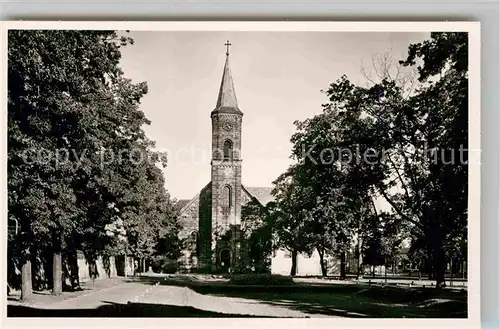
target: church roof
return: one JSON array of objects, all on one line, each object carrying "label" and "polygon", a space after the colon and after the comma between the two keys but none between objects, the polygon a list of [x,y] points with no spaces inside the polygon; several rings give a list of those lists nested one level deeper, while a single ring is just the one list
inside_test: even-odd
[{"label": "church roof", "polygon": [[[269,202],[275,200],[271,193],[273,187],[248,187],[242,185],[242,189],[251,197],[255,197],[261,204],[265,206]],[[180,213],[181,214],[185,212],[193,202],[196,202],[199,198],[200,194],[197,194],[192,200],[184,199],[178,200],[176,206]],[[211,181],[202,190],[202,191],[207,188],[211,188]]]},{"label": "church roof", "polygon": [[192,200],[188,199],[182,199],[177,201],[175,206],[177,210],[180,210],[185,206]]},{"label": "church roof", "polygon": [[224,67],[223,74],[216,106],[212,113],[230,113],[241,114],[243,113],[239,110],[232,76],[229,63],[229,53],[226,53],[226,59]]},{"label": "church roof", "polygon": [[250,187],[244,186],[245,189],[253,196],[263,205],[265,205],[269,202],[274,200],[274,198],[271,193],[273,188],[271,187]]},{"label": "church roof", "polygon": [[[189,200],[183,199],[178,201],[178,207],[180,205],[182,206],[177,208],[180,209],[179,212],[181,214],[187,209],[188,209],[190,205],[198,200],[200,196],[200,192],[201,193],[208,188],[211,188],[211,182],[209,182],[196,196]],[[181,202],[182,200],[182,204],[179,204]]]}]

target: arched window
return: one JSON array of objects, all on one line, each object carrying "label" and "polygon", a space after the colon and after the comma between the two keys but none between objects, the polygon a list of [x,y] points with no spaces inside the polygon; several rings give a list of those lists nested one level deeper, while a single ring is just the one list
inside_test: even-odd
[{"label": "arched window", "polygon": [[193,231],[190,235],[190,239],[189,237],[190,242],[190,246],[191,250],[195,251],[196,256],[198,253],[198,249],[199,245],[198,244],[199,242],[198,233],[197,231]]},{"label": "arched window", "polygon": [[224,143],[223,151],[224,157],[225,160],[229,160],[232,159],[232,143],[230,140],[226,140]]},{"label": "arched window", "polygon": [[232,204],[232,194],[231,187],[226,185],[226,186],[223,187],[222,196],[222,207],[226,209],[231,208]]},{"label": "arched window", "polygon": [[190,239],[192,243],[196,244],[198,239],[198,233],[195,231],[193,231],[190,235]]}]

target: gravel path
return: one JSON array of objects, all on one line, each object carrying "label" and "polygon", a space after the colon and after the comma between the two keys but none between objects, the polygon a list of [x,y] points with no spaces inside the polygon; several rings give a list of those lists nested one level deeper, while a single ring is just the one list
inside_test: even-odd
[{"label": "gravel path", "polygon": [[115,278],[99,279],[92,284],[92,282],[86,282],[81,284],[82,290],[73,292],[65,291],[62,295],[54,296],[52,295],[50,290],[38,292],[34,292],[27,302],[23,303],[20,300],[21,291],[14,291],[8,296],[8,305],[29,305],[35,307],[54,304],[63,301],[95,293],[98,291],[121,285],[128,281],[127,279],[120,277]]},{"label": "gravel path", "polygon": [[44,305],[36,305],[37,308],[52,309],[94,309],[102,305],[115,304],[125,304],[148,289],[150,286],[144,284],[139,282],[129,282],[102,289],[69,299],[64,300]]},{"label": "gravel path", "polygon": [[[271,305],[266,303],[251,299],[206,295],[200,294],[186,287],[160,285],[161,278],[151,278],[157,283],[135,282],[129,282],[121,281],[109,286],[96,290],[88,291],[82,294],[67,299],[57,295],[58,299],[54,300],[52,295],[40,296],[28,306],[36,309],[51,310],[89,310],[112,304],[125,305],[129,303],[134,304],[154,304],[172,306],[187,307],[203,311],[236,315],[247,315],[269,317],[292,317],[296,318],[317,317],[329,317],[321,314],[309,314],[282,306]],[[10,304],[21,304],[10,302]]]}]

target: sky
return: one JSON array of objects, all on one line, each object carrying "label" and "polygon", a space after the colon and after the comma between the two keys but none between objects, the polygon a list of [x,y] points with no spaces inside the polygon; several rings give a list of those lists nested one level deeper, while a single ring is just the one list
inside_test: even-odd
[{"label": "sky", "polygon": [[155,141],[157,149],[168,153],[168,166],[164,170],[166,188],[172,197],[179,199],[192,199],[210,180],[211,128],[210,114],[216,104],[225,58],[225,40],[231,41],[230,55],[233,80],[240,110],[244,113],[242,127],[242,184],[248,186],[272,186],[272,182],[292,164],[290,138],[295,131],[294,121],[309,118],[321,112],[321,104],[326,103],[328,98],[320,92],[344,74],[354,83],[365,84],[367,79],[360,72],[361,66],[370,69],[372,55],[390,51],[395,59],[404,58],[409,44],[419,42],[429,37],[429,33],[290,32],[141,32],[128,33],[134,40],[134,44],[122,48],[121,66],[126,76],[136,82],[147,81],[149,93],[142,98],[141,109],[152,123],[144,128],[149,138]]}]

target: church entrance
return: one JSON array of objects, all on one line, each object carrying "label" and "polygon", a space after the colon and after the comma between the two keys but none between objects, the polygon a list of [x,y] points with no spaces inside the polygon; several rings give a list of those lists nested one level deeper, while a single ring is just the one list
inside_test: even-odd
[{"label": "church entrance", "polygon": [[229,271],[231,258],[229,249],[223,249],[220,254],[220,258],[221,272],[224,273],[228,273]]}]

